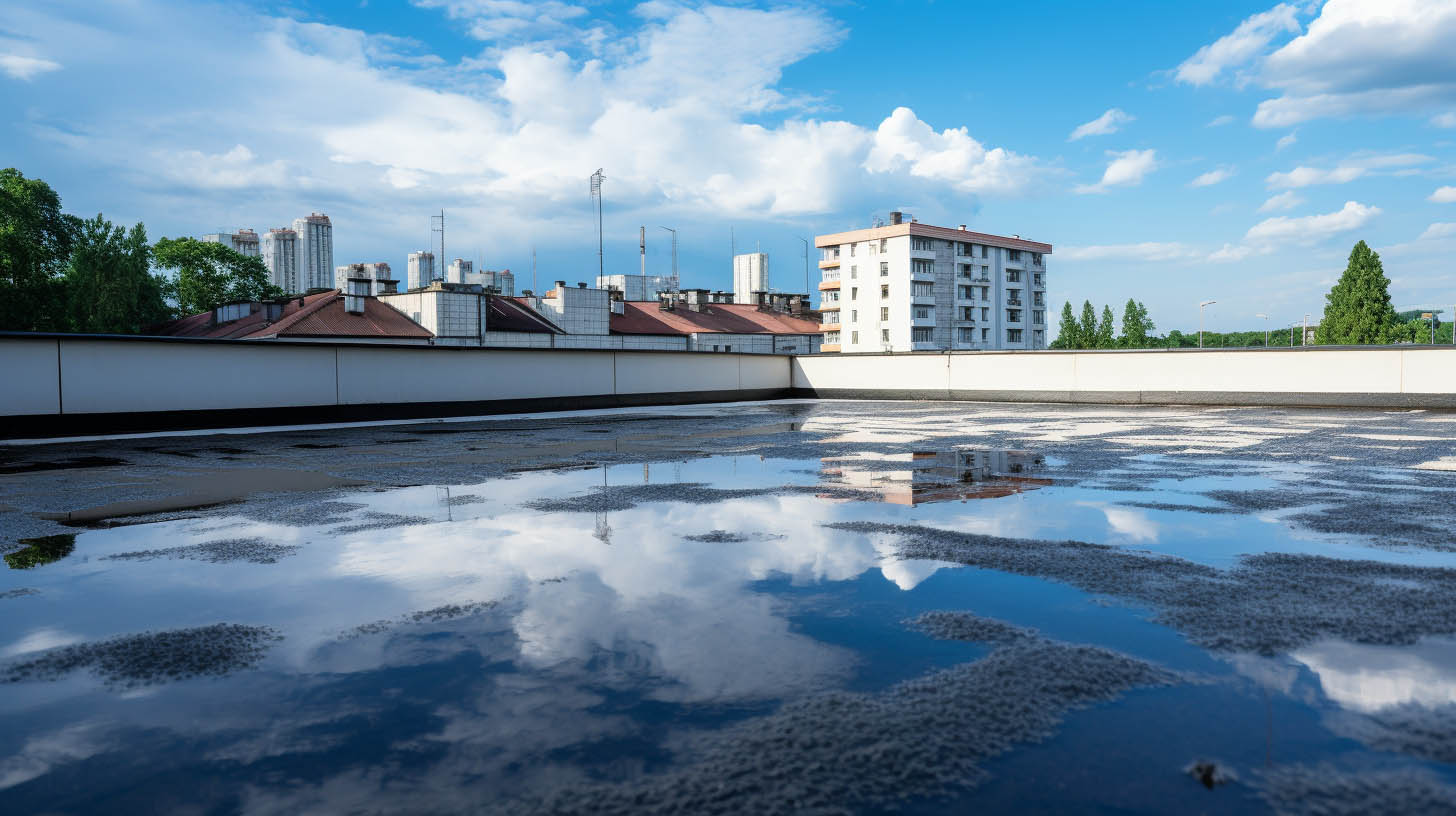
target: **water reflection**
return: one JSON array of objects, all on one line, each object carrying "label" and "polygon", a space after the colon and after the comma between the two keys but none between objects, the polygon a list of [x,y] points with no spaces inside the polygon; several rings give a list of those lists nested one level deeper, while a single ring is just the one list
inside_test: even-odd
[{"label": "water reflection", "polygon": [[1456,641],[1444,639],[1427,639],[1409,646],[1380,646],[1335,641],[1321,643],[1296,651],[1291,655],[1317,675],[1325,696],[1345,708],[1369,713],[1409,703],[1430,707],[1456,704]]},{"label": "water reflection", "polygon": [[862,453],[852,456],[822,458],[821,465],[826,483],[861,489],[874,493],[883,502],[910,506],[941,502],[999,498],[1016,494],[1051,484],[1052,480],[1034,475],[1045,463],[1044,456],[1026,451],[953,448],[952,449],[895,454]]}]

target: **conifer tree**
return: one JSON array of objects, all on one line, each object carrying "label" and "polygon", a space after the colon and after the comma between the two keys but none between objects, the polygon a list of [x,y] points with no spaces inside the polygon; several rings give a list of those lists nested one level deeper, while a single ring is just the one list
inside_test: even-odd
[{"label": "conifer tree", "polygon": [[1100,322],[1097,326],[1093,343],[1089,344],[1092,348],[1105,349],[1115,348],[1117,344],[1114,334],[1114,317],[1110,306],[1104,305]]},{"label": "conifer tree", "polygon": [[1385,276],[1379,256],[1361,240],[1352,248],[1346,269],[1340,279],[1326,296],[1327,303],[1322,320],[1316,330],[1315,343],[1320,344],[1380,344],[1394,342],[1401,337],[1402,331],[1391,303],[1389,292],[1389,279]]},{"label": "conifer tree", "polygon": [[1052,343],[1051,348],[1064,349],[1076,348],[1079,329],[1070,301],[1064,303],[1061,315],[1057,339]]},{"label": "conifer tree", "polygon": [[1096,315],[1093,305],[1089,301],[1085,301],[1082,307],[1078,335],[1078,341],[1074,348],[1094,348],[1096,343],[1097,326]]}]

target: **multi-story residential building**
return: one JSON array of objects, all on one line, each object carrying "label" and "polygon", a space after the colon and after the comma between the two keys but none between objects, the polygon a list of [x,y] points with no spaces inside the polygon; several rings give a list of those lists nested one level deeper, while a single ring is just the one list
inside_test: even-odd
[{"label": "multi-story residential building", "polygon": [[291,229],[273,228],[264,235],[262,241],[262,259],[269,272],[270,282],[288,294],[303,293],[307,287],[300,277],[299,270],[298,233]]},{"label": "multi-story residential building", "polygon": [[758,299],[757,293],[769,291],[769,257],[767,253],[756,252],[735,255],[733,261],[733,291],[735,302],[746,304],[757,304]]},{"label": "multi-story residential building", "polygon": [[407,289],[416,289],[428,286],[432,281],[440,279],[435,262],[435,255],[429,251],[418,251],[407,254]]},{"label": "multi-story residential building", "polygon": [[680,290],[679,278],[674,275],[661,276],[649,275],[614,274],[598,276],[596,280],[596,288],[612,290],[622,293],[622,299],[631,302],[657,302],[660,294],[666,292],[675,292]]},{"label": "multi-story residential building", "polygon": [[490,281],[489,285],[493,285],[498,291],[502,295],[510,297],[515,295],[515,279],[513,273],[508,269],[498,271],[487,270],[486,274],[490,275]]},{"label": "multi-story residential building", "polygon": [[864,352],[938,350],[1043,349],[1048,345],[1045,257],[1053,252],[1050,244],[968,231],[964,225],[954,229],[904,221],[901,213],[894,212],[888,225],[815,237],[821,252],[821,314],[824,352]]},{"label": "multi-story residential building", "polygon": [[334,260],[331,222],[326,214],[313,213],[306,217],[293,219],[292,230],[297,234],[297,265],[300,282],[304,289],[326,289],[331,287],[331,272],[334,268]]},{"label": "multi-story residential building", "polygon": [[474,270],[473,261],[457,258],[449,263],[445,273],[444,280],[449,283],[466,284],[481,284],[481,281],[477,279]]},{"label": "multi-story residential building", "polygon": [[398,287],[398,282],[393,276],[389,264],[385,262],[340,265],[335,268],[333,287],[345,293],[355,293],[355,288],[350,286],[350,281],[367,281],[369,291],[362,293],[372,296],[396,292]]},{"label": "multi-story residential building", "polygon": [[246,256],[255,257],[260,256],[260,240],[256,232],[251,229],[241,228],[235,233],[219,233],[207,234],[202,237],[203,241],[223,244]]}]

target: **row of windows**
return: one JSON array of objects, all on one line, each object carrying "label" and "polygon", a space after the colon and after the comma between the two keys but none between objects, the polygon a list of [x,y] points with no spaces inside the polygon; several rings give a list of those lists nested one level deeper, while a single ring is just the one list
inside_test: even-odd
[{"label": "row of windows", "polygon": [[[913,327],[911,339],[913,343],[934,343],[934,329],[929,327]],[[972,344],[977,342],[977,329],[970,327],[959,327],[956,333],[956,342],[960,344]],[[1006,329],[1006,341],[1009,345],[1023,343],[1024,333],[1023,329]],[[840,343],[841,332],[825,332],[824,342],[831,344]],[[979,333],[979,342],[986,343],[990,341],[989,328],[980,328]],[[890,329],[880,329],[880,343],[890,344]],[[850,336],[850,343],[857,346],[860,342],[858,331],[851,331]],[[1043,334],[1042,330],[1035,330],[1033,334],[1034,344],[1040,344]]]},{"label": "row of windows", "polygon": [[[958,257],[972,257],[989,258],[989,246],[962,242],[947,241],[947,246],[954,246]],[[935,251],[937,240],[918,236],[911,236],[911,251]],[[876,241],[865,242],[869,252],[873,253],[877,248],[880,253],[888,252],[888,238],[883,238]],[[840,257],[840,247],[824,248],[822,256],[824,260],[834,260]],[[1008,250],[1008,261],[1020,262],[1023,254],[1021,250]],[[1032,265],[1042,265],[1042,253],[1030,253]],[[856,257],[858,243],[848,243],[850,257]]]},{"label": "row of windows", "polygon": [[[980,320],[989,321],[989,307],[979,307],[962,306],[957,313],[957,319],[963,321],[973,321],[977,319],[976,313],[978,308]],[[932,306],[914,306],[913,311],[914,319],[930,319],[934,317]],[[822,323],[833,324],[840,322],[840,311],[825,311],[822,316]],[[1006,322],[1021,322],[1023,310],[1010,308],[1006,310]],[[1032,323],[1039,325],[1044,324],[1045,312],[1041,310],[1032,310]],[[879,320],[886,323],[890,318],[889,307],[881,307],[879,311]],[[858,322],[858,310],[851,310],[850,322]]]}]

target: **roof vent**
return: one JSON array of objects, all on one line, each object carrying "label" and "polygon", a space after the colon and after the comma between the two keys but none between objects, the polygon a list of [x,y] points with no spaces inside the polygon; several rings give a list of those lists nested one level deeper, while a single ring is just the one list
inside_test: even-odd
[{"label": "roof vent", "polygon": [[966,231],[968,225],[964,224],[960,224],[959,226],[959,230],[964,231]]},{"label": "roof vent", "polygon": [[588,285],[584,282],[578,282],[577,286],[578,286],[579,289],[586,289]]}]

